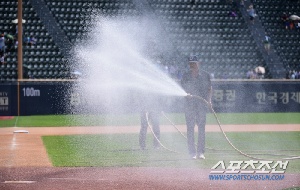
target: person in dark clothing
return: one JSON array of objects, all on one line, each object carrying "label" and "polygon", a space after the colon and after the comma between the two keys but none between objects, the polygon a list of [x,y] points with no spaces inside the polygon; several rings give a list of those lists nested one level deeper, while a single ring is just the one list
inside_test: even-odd
[{"label": "person in dark clothing", "polygon": [[146,147],[146,140],[148,124],[148,119],[151,126],[155,137],[153,137],[153,145],[155,149],[159,148],[160,146],[159,142],[158,141],[160,138],[160,112],[156,111],[152,111],[148,112],[145,111],[141,113],[141,129],[140,127],[139,141],[140,147],[143,151]]},{"label": "person in dark clothing", "polygon": [[[196,56],[191,56],[189,60],[189,64],[190,70],[182,76],[181,84],[183,88],[188,94],[198,96],[206,100],[210,104],[208,105],[206,102],[199,99],[188,96],[186,97],[185,106],[185,116],[187,128],[187,140],[188,148],[190,156],[194,159],[200,158],[201,159],[205,159],[204,155],[205,149],[205,136],[206,114],[210,105],[211,107],[211,94],[212,90],[210,76],[206,71],[200,70],[200,63]],[[195,148],[194,131],[195,125],[199,126],[198,127],[198,136],[197,149]]]},{"label": "person in dark clothing", "polygon": [[153,145],[155,149],[159,148],[160,146],[159,140],[160,138],[160,124],[161,106],[161,101],[158,96],[152,95],[144,95],[140,101],[141,103],[141,114],[140,119],[141,117],[141,126],[139,136],[139,144],[141,149],[144,150],[146,147],[146,143],[147,129],[149,125],[151,125],[153,132],[155,136],[153,138]]}]

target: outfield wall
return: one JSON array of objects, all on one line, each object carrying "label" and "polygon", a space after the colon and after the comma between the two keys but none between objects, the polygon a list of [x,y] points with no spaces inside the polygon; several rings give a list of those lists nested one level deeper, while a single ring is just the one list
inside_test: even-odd
[{"label": "outfield wall", "polygon": [[[214,108],[216,112],[232,112],[236,113],[241,112],[300,112],[300,81],[290,80],[213,80],[213,94],[212,99]],[[63,114],[78,113],[78,110],[85,110],[81,113],[89,112],[82,108],[80,107],[90,103],[85,98],[85,94],[71,87],[76,85],[76,81],[57,81],[51,80],[45,81],[31,80],[5,83],[0,83],[0,116],[21,115]],[[180,97],[166,97],[166,101],[164,107],[165,111],[176,112],[182,112],[183,108],[184,98]],[[117,110],[123,112],[137,112],[136,108],[129,105],[123,110]],[[96,105],[93,101],[93,106],[98,107],[97,112],[105,112],[102,104]],[[133,100],[127,102],[135,102]]]}]

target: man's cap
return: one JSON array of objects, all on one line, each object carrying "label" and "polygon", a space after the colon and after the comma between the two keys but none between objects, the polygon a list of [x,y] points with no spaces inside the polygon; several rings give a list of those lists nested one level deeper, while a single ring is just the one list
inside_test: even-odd
[{"label": "man's cap", "polygon": [[189,63],[198,63],[199,61],[197,56],[193,55],[194,56],[190,56],[189,59]]}]

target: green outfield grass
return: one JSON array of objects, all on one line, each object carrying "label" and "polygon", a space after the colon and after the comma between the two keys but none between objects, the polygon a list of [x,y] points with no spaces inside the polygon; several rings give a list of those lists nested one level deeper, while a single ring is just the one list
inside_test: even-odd
[{"label": "green outfield grass", "polygon": [[[80,135],[56,136],[44,136],[43,140],[50,158],[54,166],[67,166],[73,167],[86,166],[109,167],[122,167],[126,166],[143,167],[173,167],[198,168],[211,169],[219,160],[224,160],[225,165],[229,166],[229,161],[243,160],[248,161],[252,159],[240,154],[234,150],[226,141],[221,133],[207,133],[206,144],[207,147],[205,160],[194,160],[190,159],[187,153],[186,140],[178,133],[162,133],[161,138],[164,145],[171,150],[177,151],[178,153],[171,152],[162,148],[158,150],[152,148],[152,137],[149,133],[147,140],[147,150],[140,150],[138,144],[138,134]],[[245,133],[231,132],[226,134],[235,146],[244,152],[256,157],[268,159],[275,161],[288,156],[300,155],[300,132],[259,132]],[[300,172],[300,160],[290,160],[286,172]]]},{"label": "green outfield grass", "polygon": [[[139,114],[124,114],[114,115],[110,115],[53,115],[31,116],[23,116],[15,117],[10,120],[0,120],[0,127],[44,127],[77,126],[102,126],[113,125],[117,126],[126,125],[140,125]],[[220,113],[216,115],[218,116],[222,124],[300,124],[300,113]],[[168,113],[167,116],[172,122],[178,125],[185,124],[184,114]],[[212,114],[207,114],[207,124],[216,124],[216,120]],[[170,122],[162,115],[161,120],[161,124],[170,124]]]}]

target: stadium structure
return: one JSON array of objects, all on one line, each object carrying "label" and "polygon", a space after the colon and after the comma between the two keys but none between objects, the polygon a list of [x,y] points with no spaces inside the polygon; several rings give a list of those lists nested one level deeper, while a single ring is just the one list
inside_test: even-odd
[{"label": "stadium structure", "polygon": [[[0,114],[5,116],[73,113],[75,106],[80,110],[89,103],[95,105],[87,99],[87,95],[92,93],[76,89],[78,75],[85,76],[74,65],[74,47],[89,41],[96,15],[105,18],[141,18],[146,17],[158,23],[159,30],[166,34],[165,38],[153,39],[160,43],[149,48],[153,63],[163,63],[162,68],[171,72],[172,65],[178,70],[177,74],[169,73],[171,77],[175,77],[177,83],[180,79],[180,71],[185,72],[188,66],[187,61],[191,55],[196,55],[200,59],[202,69],[211,74],[213,91],[212,98],[213,104],[217,112],[298,112],[300,100],[299,84],[300,56],[300,35],[299,20],[300,0],[283,1],[277,0],[231,0],[129,0],[71,0],[67,1],[53,0],[5,0],[0,2],[1,38],[5,40],[6,46],[4,53],[2,48],[0,70]],[[168,111],[181,111],[181,105],[175,100]],[[161,40],[172,47],[170,51],[160,51],[160,46]],[[255,11],[254,23],[249,16],[249,9],[252,5]],[[266,38],[271,44],[269,51],[266,51]],[[96,105],[100,110],[104,110],[101,105]],[[31,36],[36,39],[30,41]]]},{"label": "stadium structure", "polygon": [[[162,25],[172,38],[174,45],[182,57],[192,54],[199,56],[203,63],[203,69],[214,74],[215,79],[245,79],[247,71],[251,70],[258,66],[264,67],[266,71],[265,78],[270,79],[284,79],[289,71],[299,71],[300,67],[300,29],[297,20],[292,20],[295,27],[286,29],[285,23],[281,19],[282,14],[299,15],[300,1],[291,0],[287,1],[275,0],[261,0],[245,1],[243,5],[240,1],[206,0],[122,0],[72,0],[68,1],[52,0],[23,0],[23,40],[28,37],[33,36],[37,39],[36,45],[28,46],[23,42],[23,78],[46,79],[67,79],[71,77],[69,54],[70,48],[84,38],[87,32],[86,28],[93,12],[111,16],[130,15],[139,15],[149,10],[164,23]],[[7,39],[7,34],[12,36],[16,34],[16,20],[18,16],[18,2],[14,0],[5,0],[0,3],[1,32]],[[0,81],[14,81],[18,79],[18,55],[16,50],[11,47],[4,54],[4,64],[1,64]],[[249,20],[247,8],[252,3],[257,14],[254,25]],[[271,39],[271,50],[268,55],[265,51],[263,43],[266,32]],[[233,11],[237,14],[233,16],[228,14]]]}]

